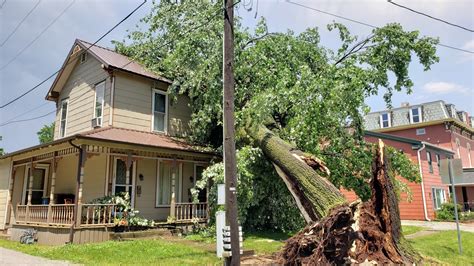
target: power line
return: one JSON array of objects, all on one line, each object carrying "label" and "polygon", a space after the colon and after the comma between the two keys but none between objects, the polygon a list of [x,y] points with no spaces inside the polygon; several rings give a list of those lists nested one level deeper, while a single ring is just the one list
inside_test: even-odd
[{"label": "power line", "polygon": [[3,0],[2,4],[0,4],[0,9],[2,9],[6,2],[6,0]]},{"label": "power line", "polygon": [[452,23],[442,19],[434,17],[430,15],[413,9],[402,5],[397,3],[393,2],[393,0],[387,0],[387,2],[391,4],[418,14],[421,15],[425,16],[434,20],[436,20],[442,22],[451,26],[459,28],[470,32],[474,32],[474,30],[472,29],[470,29],[460,25]]},{"label": "power line", "polygon": [[[2,109],[11,104],[15,102],[26,95],[30,93],[46,82],[57,74],[72,62],[72,61],[66,64],[62,67],[53,73],[45,79],[36,85],[19,96],[9,101],[1,106],[0,105],[0,109]],[[84,53],[101,40],[112,31],[127,19],[134,13],[142,6],[146,3],[146,0],[143,1],[143,2],[132,11],[129,14],[116,24],[104,34],[96,41],[88,47],[82,52]]]},{"label": "power line", "polygon": [[[222,14],[219,12],[223,10],[224,9],[219,9],[217,13],[215,14],[206,18],[204,23],[202,23],[184,32],[182,35],[183,36],[200,28],[209,24],[212,20],[213,19]],[[109,33],[116,27],[135,12],[139,8],[147,1],[145,0],[143,3],[134,10],[125,18],[95,42],[88,47],[84,52],[88,50],[93,46],[96,46],[96,43],[99,41]],[[54,73],[49,77],[45,80],[28,91],[18,97],[17,98],[2,106],[0,106],[0,109],[17,100],[38,87],[60,71],[62,69],[60,69]],[[160,49],[172,43],[169,41],[157,47],[156,49]],[[128,62],[119,68],[123,69],[128,65],[134,61],[130,60],[129,61],[130,62]],[[24,122],[22,121],[13,121],[12,123],[10,119],[9,122],[5,123],[6,124],[21,122]],[[241,1],[237,1],[233,6],[237,5]],[[92,78],[98,77],[102,74],[98,74]],[[33,111],[31,110],[22,114],[23,115],[26,113]],[[26,121],[30,121],[35,119],[29,119]],[[35,118],[37,119],[43,117],[42,115],[41,117]],[[13,118],[14,119],[18,117]]]},{"label": "power line", "polygon": [[[321,13],[332,16],[352,22],[363,25],[372,28],[377,29],[380,27],[363,22],[346,17],[318,9],[298,3],[294,2],[290,0],[285,1],[290,4],[298,6]],[[472,54],[474,54],[474,51],[472,51],[456,47],[449,45],[439,43],[436,45],[441,46],[447,48]]]},{"label": "power line", "polygon": [[18,29],[29,16],[36,8],[39,4],[40,4],[41,0],[39,0],[34,6],[26,15],[17,25],[14,29],[0,45],[0,47],[4,47],[3,46]]},{"label": "power line", "polygon": [[71,0],[73,1],[64,9],[62,11],[53,21],[49,24],[32,40],[9,61],[4,65],[1,68],[0,66],[0,71],[4,70],[7,66],[8,66],[15,60],[26,50],[44,34],[60,17],[75,3],[75,0]]},{"label": "power line", "polygon": [[46,102],[42,104],[31,109],[16,116],[4,122],[5,123],[7,123],[16,119],[20,117],[24,116],[24,115],[36,110],[37,110],[46,105],[50,103],[48,102]]},{"label": "power line", "polygon": [[46,114],[39,116],[26,119],[20,120],[16,120],[12,121],[2,124],[0,124],[0,127],[15,123],[30,121],[45,117],[56,112],[56,110],[54,110]]}]

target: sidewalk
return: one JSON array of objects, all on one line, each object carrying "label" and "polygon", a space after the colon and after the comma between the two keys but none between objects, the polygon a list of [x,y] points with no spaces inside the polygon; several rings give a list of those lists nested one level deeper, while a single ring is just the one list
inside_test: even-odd
[{"label": "sidewalk", "polygon": [[[402,225],[417,226],[429,228],[429,229],[437,231],[456,230],[456,223],[454,222],[445,222],[425,221],[405,220],[401,220]],[[474,225],[473,223],[469,224],[464,224],[460,223],[460,230],[474,233]]]},{"label": "sidewalk", "polygon": [[29,255],[16,251],[3,248],[0,247],[0,265],[62,265],[60,266],[74,265],[64,261],[57,261],[33,256]]}]

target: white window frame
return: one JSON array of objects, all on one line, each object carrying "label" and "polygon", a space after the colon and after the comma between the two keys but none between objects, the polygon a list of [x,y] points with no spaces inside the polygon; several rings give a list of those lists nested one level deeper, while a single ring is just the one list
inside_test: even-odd
[{"label": "white window frame", "polygon": [[[45,179],[43,187],[43,197],[47,197],[47,193],[49,174],[49,165],[47,164],[38,164],[33,168],[37,169],[41,169],[45,170]],[[26,205],[27,204],[26,200],[26,192],[28,191],[29,185],[28,179],[30,166],[28,164],[25,168],[24,178],[23,181],[23,185],[22,198],[21,202],[25,204]],[[31,191],[35,191],[37,190],[33,190]]]},{"label": "white window frame", "polygon": [[[94,85],[94,91],[95,89],[94,98],[93,118],[93,119],[100,118],[100,123],[98,123],[98,126],[102,127],[104,111],[105,97],[106,84],[106,80],[104,80]],[[97,100],[97,87],[103,84],[103,92],[101,106],[101,116],[99,117],[96,116]]]},{"label": "white window frame", "polygon": [[436,153],[435,156],[437,161],[438,173],[440,169],[440,165],[441,161],[440,163],[441,157],[439,153]]},{"label": "white window frame", "polygon": [[[159,204],[159,199],[161,195],[159,195],[159,185],[161,180],[160,171],[161,164],[165,162],[161,159],[157,161],[156,184],[155,191],[155,206],[156,208],[165,207],[170,207],[170,204]],[[176,178],[180,180],[178,187],[178,195],[174,195],[177,197],[175,197],[176,203],[178,203],[182,202],[182,198],[183,178],[183,163],[181,162],[177,162],[178,166],[178,174]],[[176,186],[176,181],[175,184]]]},{"label": "white window frame", "polygon": [[429,172],[432,173],[434,172],[433,167],[433,159],[430,151],[427,151],[426,153],[428,166]]},{"label": "white window frame", "polygon": [[[135,189],[136,185],[136,162],[132,162],[132,172],[130,178],[132,178],[132,185],[128,185],[131,187],[132,191],[130,199],[131,203],[131,208],[134,208],[135,206],[135,201],[136,193]],[[115,157],[114,160],[113,168],[113,172],[112,191],[112,195],[115,195],[116,178],[116,174],[117,160],[120,160],[120,158]]]},{"label": "white window frame", "polygon": [[197,177],[197,167],[200,166],[198,167],[203,167],[204,169],[209,165],[202,163],[194,163],[193,176],[193,187],[197,186],[196,185]]},{"label": "white window frame", "polygon": [[[411,107],[409,113],[410,119],[410,123],[414,124],[415,123],[419,123],[423,122],[422,112],[420,111],[422,111],[420,106],[418,107]],[[413,119],[413,110],[416,109],[418,110],[418,114],[419,120],[418,122],[414,122]]]},{"label": "white window frame", "polygon": [[[168,110],[169,106],[168,99],[168,93],[165,92],[157,89],[153,89],[152,92],[152,108],[151,113],[152,117],[151,122],[151,131],[154,132],[158,132],[167,134],[168,132],[168,117],[169,113]],[[159,131],[154,129],[155,112],[154,109],[155,111],[154,105],[155,107],[155,93],[157,93],[165,96],[165,106],[164,131]]]},{"label": "white window frame", "polygon": [[[61,104],[59,118],[60,121],[59,126],[59,135],[61,138],[67,136],[67,122],[69,110],[69,98],[68,98],[61,100]],[[67,107],[66,112],[66,116],[64,120],[64,132],[62,135],[62,129],[63,121],[62,116],[64,104],[65,102]]]},{"label": "white window frame", "polygon": [[442,204],[447,202],[446,197],[446,190],[444,188],[436,187],[432,187],[431,190],[432,193],[433,207],[434,210],[438,210],[442,207],[440,206],[436,206],[436,190],[440,190],[442,191],[442,195],[441,204],[442,206]]},{"label": "white window frame", "polygon": [[426,129],[424,128],[417,128],[416,131],[416,135],[425,135],[426,133]]},{"label": "white window frame", "polygon": [[[384,112],[386,113],[381,113],[379,117],[380,121],[380,127],[383,128],[387,128],[391,127],[391,117],[389,112]],[[386,127],[384,127],[383,122],[384,122],[383,118],[383,114],[384,115],[386,114],[387,116],[388,126]]]}]

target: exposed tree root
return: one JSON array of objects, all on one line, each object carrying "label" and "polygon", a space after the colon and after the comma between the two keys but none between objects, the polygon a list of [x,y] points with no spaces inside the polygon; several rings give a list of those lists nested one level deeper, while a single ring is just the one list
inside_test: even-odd
[{"label": "exposed tree root", "polygon": [[387,166],[388,162],[384,154],[383,143],[379,143],[379,148],[374,159],[372,168],[373,176],[371,181],[372,195],[370,200],[363,203],[359,201],[349,204],[344,204],[334,207],[327,216],[320,221],[309,225],[296,235],[289,239],[281,255],[282,263],[290,265],[350,264],[368,263],[387,264],[413,264],[419,260],[419,256],[410,247],[401,234],[401,228],[398,205],[392,182],[388,175]]}]

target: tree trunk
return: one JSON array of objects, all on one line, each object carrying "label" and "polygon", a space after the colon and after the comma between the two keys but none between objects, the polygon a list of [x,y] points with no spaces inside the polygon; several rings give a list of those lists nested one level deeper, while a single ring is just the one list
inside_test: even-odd
[{"label": "tree trunk", "polygon": [[348,204],[335,186],[326,179],[317,173],[316,169],[327,172],[321,161],[296,149],[271,132],[265,126],[261,126],[256,129],[247,131],[264,153],[271,160],[295,199],[298,206],[309,225],[296,235],[289,239],[281,255],[282,263],[290,265],[349,264],[368,262],[406,264],[411,264],[418,261],[420,257],[403,238],[399,215],[398,202],[391,179],[388,175],[388,162],[384,152],[383,142],[380,141],[372,166],[373,177],[370,182],[372,193],[370,200],[363,203],[359,201]]}]

